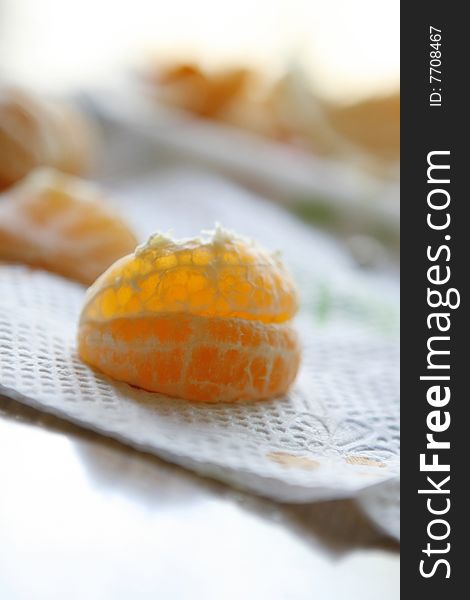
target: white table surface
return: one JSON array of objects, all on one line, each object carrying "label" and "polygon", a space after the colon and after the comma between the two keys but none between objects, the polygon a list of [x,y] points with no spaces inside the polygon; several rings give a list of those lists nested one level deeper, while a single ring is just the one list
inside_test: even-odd
[{"label": "white table surface", "polygon": [[1,600],[113,600],[180,599],[228,600],[232,599],[285,600],[399,599],[399,560],[396,544],[378,533],[351,501],[324,502],[313,506],[284,506],[253,497],[205,479],[87,431],[0,397],[0,594]]}]

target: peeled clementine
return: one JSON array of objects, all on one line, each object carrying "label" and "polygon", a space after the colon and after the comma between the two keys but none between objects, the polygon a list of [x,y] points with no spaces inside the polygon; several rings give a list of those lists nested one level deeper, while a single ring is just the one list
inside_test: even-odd
[{"label": "peeled clementine", "polygon": [[89,285],[116,260],[131,251],[136,246],[136,238],[127,225],[104,201],[100,192],[91,184],[51,169],[43,168],[34,171],[17,185],[10,188],[0,198],[0,259],[22,262],[54,272]]},{"label": "peeled clementine", "polygon": [[117,261],[89,288],[79,324],[78,339],[79,352],[83,360],[114,378],[142,388],[190,400],[212,402],[265,399],[286,392],[296,375],[300,360],[300,345],[291,321],[297,310],[297,297],[293,280],[277,255],[270,254],[251,241],[218,228],[203,237],[178,241],[160,234],[153,236],[133,253]]},{"label": "peeled clementine", "polygon": [[86,170],[94,153],[96,133],[93,122],[78,110],[64,102],[46,99],[20,89],[0,85],[0,189],[5,189],[19,181],[34,169],[40,166],[53,167],[69,173],[80,174]]}]

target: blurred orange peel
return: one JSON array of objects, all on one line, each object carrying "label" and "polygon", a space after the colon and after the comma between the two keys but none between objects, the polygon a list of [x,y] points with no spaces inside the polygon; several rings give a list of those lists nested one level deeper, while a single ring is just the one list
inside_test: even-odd
[{"label": "blurred orange peel", "polygon": [[256,71],[241,67],[212,70],[205,69],[195,63],[184,62],[171,65],[149,67],[146,77],[155,98],[158,102],[191,112],[197,116],[221,122],[277,140],[299,146],[315,154],[342,158],[381,175],[395,176],[395,166],[399,159],[400,137],[400,98],[398,93],[366,100],[358,103],[346,106],[334,105],[321,98],[315,91],[310,80],[299,66],[293,65],[273,83]]}]

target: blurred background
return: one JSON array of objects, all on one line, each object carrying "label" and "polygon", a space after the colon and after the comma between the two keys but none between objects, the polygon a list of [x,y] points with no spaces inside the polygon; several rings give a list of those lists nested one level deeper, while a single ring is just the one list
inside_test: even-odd
[{"label": "blurred background", "polygon": [[293,62],[298,62],[305,70],[310,82],[322,97],[342,103],[349,103],[375,95],[397,92],[399,77],[399,3],[395,0],[359,0],[354,3],[344,0],[325,2],[306,0],[260,0],[255,3],[245,0],[234,3],[221,3],[214,0],[202,0],[194,3],[178,0],[169,3],[149,0],[126,2],[83,0],[80,4],[58,0],[1,0],[0,65],[5,76],[43,89],[65,91],[103,83],[121,75],[122,71],[134,67],[150,56],[177,61],[194,61],[208,67],[246,66],[256,68],[271,77],[279,76]]},{"label": "blurred background", "polygon": [[[25,85],[37,92],[74,97],[92,96],[95,111],[146,131],[152,129],[154,146],[175,150],[179,159],[200,161],[285,204],[303,219],[341,232],[362,261],[371,262],[384,255],[379,246],[385,246],[396,255],[398,243],[399,81],[399,4],[397,0],[330,1],[284,0],[226,3],[204,0],[195,3],[179,0],[169,3],[147,0],[67,3],[59,0],[0,0],[0,75],[3,81]],[[181,124],[189,113],[205,125],[181,133]]]},{"label": "blurred background", "polygon": [[399,76],[399,13],[397,0],[359,0],[353,3],[343,0],[324,2],[304,0],[260,0],[255,3],[244,0],[234,3],[219,2],[215,0],[159,2],[144,0],[125,2],[83,0],[79,3],[56,0],[1,0],[0,65],[5,76],[45,89],[66,91],[102,83],[122,74],[123,69],[134,67],[151,54],[166,60],[185,61],[190,59],[209,67],[245,66],[257,69],[271,77],[279,76],[291,62],[299,62],[322,97],[343,103],[350,103],[373,95],[397,92]]},{"label": "blurred background", "polygon": [[[117,206],[125,222],[141,241],[156,229],[172,229],[177,237],[194,235],[217,220],[259,240],[270,249],[280,248],[301,288],[302,309],[323,334],[348,330],[353,339],[370,336],[379,355],[382,341],[395,343],[398,324],[399,178],[399,0],[238,0],[229,4],[214,0],[0,0],[0,243],[4,224],[8,240],[7,201],[14,186],[38,166],[47,165],[94,181]],[[0,396],[0,486],[8,492],[0,494],[0,599],[11,600],[169,598],[178,600],[248,598],[259,600],[394,600],[398,598],[398,488],[378,498],[365,489],[364,498],[328,501],[305,506],[285,505],[230,489]],[[25,257],[20,243],[14,249],[0,245],[0,260],[31,261],[35,248]],[[398,400],[395,392],[387,419],[395,420]],[[46,268],[74,278],[53,260]],[[398,366],[390,363],[388,380],[397,380]],[[56,262],[64,255],[57,246],[51,250]],[[108,267],[96,256],[96,272]],[[24,90],[25,96],[9,95],[12,88]],[[39,208],[50,190],[37,195]],[[382,514],[391,508],[391,526]],[[61,112],[68,103],[76,113]],[[12,213],[19,206],[12,193]],[[73,265],[84,256],[70,256]],[[344,394],[352,393],[345,379]]]}]

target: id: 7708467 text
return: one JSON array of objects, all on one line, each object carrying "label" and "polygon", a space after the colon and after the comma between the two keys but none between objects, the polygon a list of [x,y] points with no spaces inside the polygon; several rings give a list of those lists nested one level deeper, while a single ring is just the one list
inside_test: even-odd
[{"label": "id: 7708467 text", "polygon": [[429,83],[431,87],[429,98],[429,105],[433,107],[440,107],[442,104],[442,89],[441,85],[442,79],[442,72],[441,68],[442,62],[442,53],[441,49],[442,43],[442,30],[432,26],[430,26],[429,31],[430,48],[429,55]]}]

